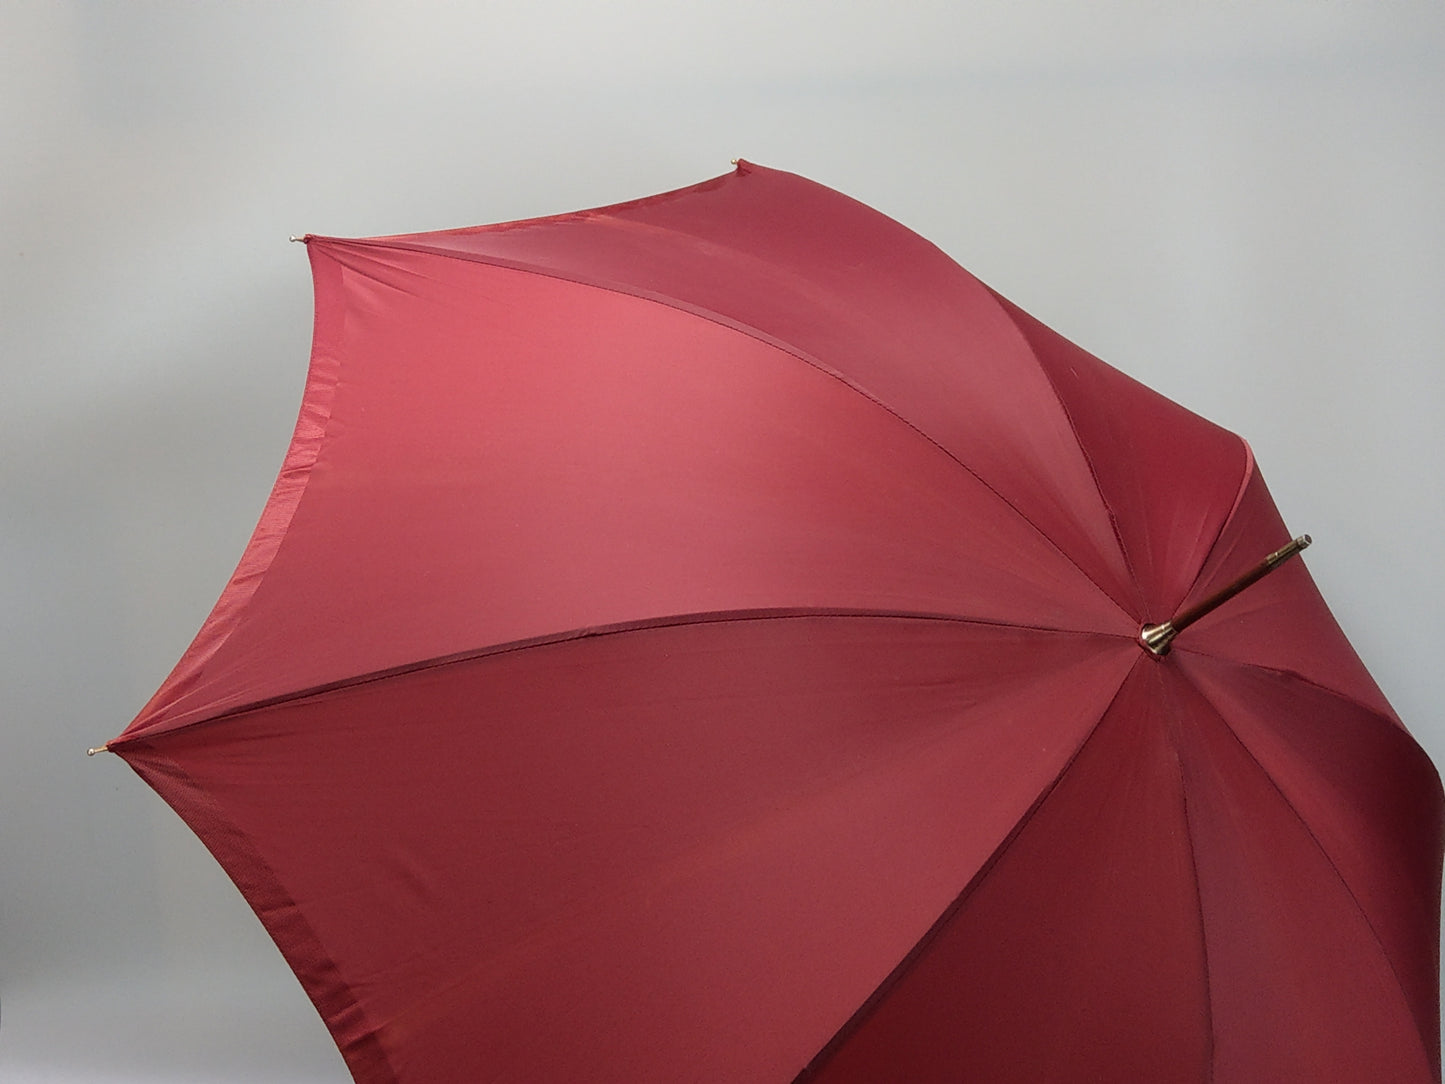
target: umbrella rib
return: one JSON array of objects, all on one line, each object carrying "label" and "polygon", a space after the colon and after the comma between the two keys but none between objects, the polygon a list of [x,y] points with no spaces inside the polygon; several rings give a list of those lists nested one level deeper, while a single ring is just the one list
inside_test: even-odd
[{"label": "umbrella rib", "polygon": [[1184,820],[1191,875],[1194,883],[1196,908],[1198,913],[1200,949],[1204,975],[1204,998],[1207,1032],[1207,1082],[1214,1081],[1215,1053],[1215,1034],[1212,978],[1209,963],[1209,948],[1205,925],[1202,885],[1200,879],[1193,821],[1190,815],[1190,805],[1184,770],[1182,744],[1178,732],[1178,725],[1171,714],[1169,729],[1170,740],[1173,745],[1180,789],[1180,799]]},{"label": "umbrella rib", "polygon": [[146,740],[177,730],[230,720],[243,715],[413,673],[531,649],[586,639],[683,626],[718,623],[811,618],[848,618],[947,622],[1052,634],[1102,637],[1127,640],[1134,638],[1094,629],[1075,629],[964,616],[955,614],[883,609],[878,610],[819,607],[783,607],[746,610],[727,610],[671,615],[580,628],[536,636],[396,665],[248,702],[211,715],[191,717],[184,714],[133,735],[126,734],[107,743],[108,750],[122,753],[129,742]]},{"label": "umbrella rib", "polygon": [[1104,719],[1108,716],[1124,687],[1137,668],[1147,661],[1142,655],[1127,671],[1107,704],[1064,764],[960,892],[903,958],[794,1079],[793,1084],[807,1084],[816,1078],[852,1035],[857,1032],[896,986],[924,955],[931,942],[937,938],[993,870],[1043,806],[1097,733]]},{"label": "umbrella rib", "polygon": [[1144,602],[1138,591],[1138,578],[1119,529],[1117,518],[1104,492],[1092,460],[1078,432],[1077,426],[1069,409],[1047,369],[1041,364],[1027,337],[1001,296],[990,287],[984,285],[999,313],[1004,317],[1017,336],[1025,350],[1034,361],[1045,382],[1054,396],[1064,417],[1096,490],[1112,535],[1129,576],[1129,583],[1135,592],[1135,603],[1143,612]]},{"label": "umbrella rib", "polygon": [[1245,667],[1261,672],[1298,681],[1310,687],[1368,713],[1397,729],[1404,730],[1403,724],[1392,714],[1383,711],[1342,690],[1325,685],[1297,671],[1282,667],[1276,667],[1257,662],[1242,660],[1188,646],[1178,646],[1174,650],[1196,655],[1223,663]]},{"label": "umbrella rib", "polygon": [[[1309,838],[1335,875],[1371,935],[1371,939],[1387,966],[1403,1001],[1405,1012],[1421,1045],[1427,1064],[1434,1064],[1427,1036],[1423,1033],[1398,970],[1371,918],[1337,864],[1306,819],[1290,799],[1273,775],[1264,766],[1240,737],[1219,707],[1197,683],[1189,682],[1210,707],[1231,738],[1265,779]],[[1294,677],[1352,704],[1358,704],[1353,698],[1328,690],[1300,675],[1267,667],[1255,668]],[[1370,713],[1383,718],[1377,710],[1359,705]]]},{"label": "umbrella rib", "polygon": [[[1133,586],[1137,588],[1138,580],[1127,548],[1119,531],[1117,519],[1101,485],[1091,457],[1086,446],[1079,436],[1076,424],[1058,388],[1049,372],[1040,363],[1039,370],[1056,398],[1093,481]],[[1233,434],[1241,442],[1245,455],[1245,465],[1234,501],[1204,553],[1183,598],[1187,598],[1197,585],[1215,548],[1240,508],[1247,488],[1257,469],[1253,451],[1246,440]],[[999,310],[1018,334],[1025,348],[1037,362],[1037,357],[1004,298],[991,288],[986,287]],[[1136,598],[1136,602],[1142,607],[1142,599]]]},{"label": "umbrella rib", "polygon": [[[677,199],[709,192],[722,186],[737,177],[754,173],[754,165],[741,159],[733,159],[734,169],[709,179],[662,192],[594,207],[559,213],[435,231],[431,236],[471,236],[490,233],[500,233],[515,229],[563,222],[586,221],[591,219],[612,217],[622,212],[670,202]],[[403,233],[369,238],[373,241],[403,240],[416,235]],[[308,241],[318,239],[315,235],[307,234],[303,239]]]},{"label": "umbrella rib", "polygon": [[1214,538],[1205,552],[1192,580],[1179,601],[1186,601],[1198,585],[1216,548],[1224,537],[1226,531],[1235,518],[1243,504],[1246,492],[1258,469],[1252,449],[1248,442],[1240,437],[1246,456],[1245,466],[1234,502],[1229,512],[1221,522]]},{"label": "umbrella rib", "polygon": [[[866,388],[807,352],[756,327],[701,305],[624,283],[588,277],[520,261],[474,253],[440,249],[420,243],[386,239],[349,239],[312,237],[312,241],[341,245],[395,249],[493,266],[625,295],[682,311],[755,339],[786,353],[845,386],[891,416],[930,444],[965,471],[1031,528],[1116,607],[1127,613],[1124,607],[1062,547],[1022,510],[948,448]],[[1105,502],[1105,510],[1118,541],[1112,515]]]}]

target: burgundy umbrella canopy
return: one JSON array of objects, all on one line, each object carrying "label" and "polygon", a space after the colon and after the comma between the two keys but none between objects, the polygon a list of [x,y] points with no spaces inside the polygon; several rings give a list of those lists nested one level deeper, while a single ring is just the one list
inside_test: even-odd
[{"label": "burgundy umbrella canopy", "polygon": [[869,208],[799,177],[742,163],[721,179],[628,204],[534,221],[365,240],[307,237],[317,296],[312,363],[294,439],[250,547],[196,640],[138,718],[110,744],[195,830],[255,908],[362,1082],[589,1081],[1439,1081],[1438,932],[1442,818],[1441,783],[1339,631],[1301,560],[1291,560],[1150,651],[1140,631],[1196,608],[1291,539],[1244,442],[1111,369],[998,296],[926,241]]}]

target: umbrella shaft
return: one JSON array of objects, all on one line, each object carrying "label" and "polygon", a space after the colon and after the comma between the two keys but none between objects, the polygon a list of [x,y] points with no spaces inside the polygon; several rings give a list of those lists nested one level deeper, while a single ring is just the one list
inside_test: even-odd
[{"label": "umbrella shaft", "polygon": [[1309,535],[1301,535],[1267,557],[1230,584],[1161,624],[1146,624],[1141,631],[1140,638],[1144,647],[1157,657],[1167,654],[1172,640],[1188,626],[1229,600],[1296,555],[1313,541]]}]

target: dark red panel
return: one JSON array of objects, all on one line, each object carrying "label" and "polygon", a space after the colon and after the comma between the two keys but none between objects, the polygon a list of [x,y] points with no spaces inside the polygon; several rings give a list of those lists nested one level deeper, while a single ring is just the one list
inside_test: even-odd
[{"label": "dark red panel", "polygon": [[[1429,1082],[1438,1078],[1405,992],[1367,912],[1321,844],[1322,833],[1336,848],[1349,837],[1349,811],[1330,812],[1319,826],[1304,819],[1314,800],[1293,804],[1291,796],[1314,799],[1327,779],[1305,781],[1306,773],[1331,774],[1331,754],[1323,749],[1289,763],[1269,756],[1282,781],[1273,778],[1225,721],[1180,679],[1175,686],[1207,948],[1216,1084],[1251,1084],[1260,1080]],[[1263,724],[1279,731],[1332,721],[1310,713],[1308,700]],[[1282,707],[1274,696],[1250,706],[1252,737],[1261,738],[1260,723]],[[1334,797],[1347,805],[1362,794],[1363,779]],[[1430,951],[1418,938],[1414,951]]]},{"label": "dark red panel", "polygon": [[1427,756],[1394,721],[1296,677],[1179,652],[1175,657],[1180,670],[1200,689],[1309,833],[1347,889],[1386,956],[1412,1011],[1425,1050],[1439,1073],[1438,930],[1442,842],[1442,805],[1440,780]]},{"label": "dark red panel", "polygon": [[818,1084],[980,1081],[996,1082],[1095,1081],[1197,1082],[1208,1078],[1210,1028],[1203,940],[1181,774],[1161,696],[1162,671],[1143,657],[1082,752],[1014,838],[880,993],[802,1079]]},{"label": "dark red panel", "polygon": [[1122,374],[1048,328],[1011,303],[1000,300],[1027,339],[1037,360],[1047,373],[1084,448],[1139,592],[1140,621],[1162,622],[1175,614],[1214,546],[1254,464],[1244,441]]},{"label": "dark red panel", "polygon": [[865,618],[777,618],[648,629],[505,652],[117,745],[117,750],[190,820],[237,878],[320,1007],[359,1080],[789,1080],[837,1030],[970,879],[1076,749],[1135,660],[1136,648],[1111,638],[1023,632],[950,622]]}]

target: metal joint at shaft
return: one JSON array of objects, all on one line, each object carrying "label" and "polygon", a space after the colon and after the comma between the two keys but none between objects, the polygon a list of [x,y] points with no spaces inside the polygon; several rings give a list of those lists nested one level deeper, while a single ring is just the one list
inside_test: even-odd
[{"label": "metal joint at shaft", "polygon": [[1145,624],[1140,632],[1140,644],[1154,657],[1161,658],[1168,653],[1173,639],[1189,625],[1230,599],[1297,554],[1312,543],[1310,535],[1301,535],[1268,556],[1258,564],[1224,588],[1165,622],[1157,624]]}]

